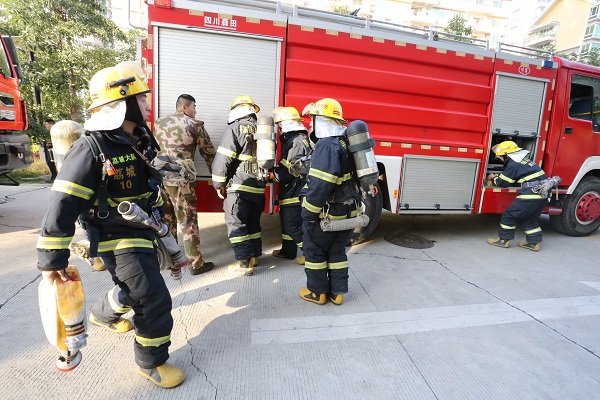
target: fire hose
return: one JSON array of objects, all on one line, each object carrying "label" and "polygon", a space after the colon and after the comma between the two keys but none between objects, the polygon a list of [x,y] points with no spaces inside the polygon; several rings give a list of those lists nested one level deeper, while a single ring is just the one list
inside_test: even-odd
[{"label": "fire hose", "polygon": [[118,205],[117,210],[125,220],[138,223],[142,223],[155,231],[159,237],[158,243],[158,256],[161,269],[169,269],[174,280],[181,280],[182,276],[182,269],[188,264],[188,259],[181,250],[177,242],[170,232],[168,226],[161,221],[159,216],[154,215],[150,216],[136,204],[128,201],[123,201]]}]

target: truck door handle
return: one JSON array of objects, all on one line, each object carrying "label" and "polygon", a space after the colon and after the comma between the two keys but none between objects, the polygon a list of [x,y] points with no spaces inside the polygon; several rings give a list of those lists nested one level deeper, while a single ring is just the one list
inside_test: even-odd
[{"label": "truck door handle", "polygon": [[573,128],[569,127],[566,127],[564,132],[566,133],[564,134],[572,134],[573,132]]}]

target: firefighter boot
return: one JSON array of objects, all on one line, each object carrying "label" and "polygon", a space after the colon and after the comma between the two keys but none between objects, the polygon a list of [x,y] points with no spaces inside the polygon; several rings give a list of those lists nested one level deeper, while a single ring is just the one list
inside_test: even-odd
[{"label": "firefighter boot", "polygon": [[90,313],[89,322],[93,324],[98,326],[103,327],[113,332],[118,333],[124,333],[129,331],[133,329],[134,325],[130,320],[120,317],[117,321],[110,323],[105,323],[97,319],[94,315]]},{"label": "firefighter boot", "polygon": [[303,300],[315,303],[321,305],[325,304],[326,300],[326,295],[324,294],[317,294],[311,291],[307,288],[301,288],[299,292],[299,295]]},{"label": "firefighter boot", "polygon": [[508,248],[510,247],[510,242],[511,241],[498,238],[494,238],[492,239],[488,239],[487,242],[488,244],[499,247]]},{"label": "firefighter boot", "polygon": [[528,249],[532,251],[537,252],[541,249],[541,244],[540,242],[536,243],[529,243],[525,241],[519,241],[518,246],[522,248]]},{"label": "firefighter boot", "polygon": [[335,294],[337,293],[327,293],[327,299],[328,299],[333,303],[337,305],[341,305],[343,303],[344,299],[344,295],[341,293]]},{"label": "firefighter boot", "polygon": [[158,386],[164,388],[172,388],[181,384],[185,378],[185,374],[183,370],[168,363],[165,363],[157,367],[149,369],[139,368],[138,370],[139,374]]},{"label": "firefighter boot", "polygon": [[256,257],[252,257],[249,259],[243,260],[239,260],[229,265],[228,270],[231,273],[240,276],[248,276],[252,275],[254,271],[254,267],[256,264]]},{"label": "firefighter boot", "polygon": [[272,251],[272,256],[279,258],[290,259],[294,259],[295,257],[296,256],[290,257],[283,252],[283,249],[277,249]]}]

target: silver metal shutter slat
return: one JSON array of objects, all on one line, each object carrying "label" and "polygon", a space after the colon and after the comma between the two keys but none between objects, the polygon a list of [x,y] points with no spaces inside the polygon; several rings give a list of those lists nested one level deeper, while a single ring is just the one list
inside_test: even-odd
[{"label": "silver metal shutter slat", "polygon": [[[262,115],[269,115],[278,102],[279,41],[248,37],[159,27],[158,40],[158,110],[155,117],[159,118],[174,112],[176,99],[182,93],[190,94],[196,99],[197,111],[197,118],[203,121],[215,148],[219,145],[227,125],[227,117],[231,103],[235,97],[244,94],[250,95],[260,106]],[[200,155],[196,154],[195,160],[198,176],[210,177],[206,164]]]},{"label": "silver metal shutter slat", "polygon": [[471,209],[479,160],[433,158],[425,157],[406,157],[401,192],[401,201],[400,205],[403,209],[409,203],[409,210],[436,210],[435,204],[440,204],[440,210],[465,210],[466,203]]},{"label": "silver metal shutter slat", "polygon": [[497,75],[498,82],[497,82],[492,121],[492,133],[495,133],[498,128],[503,133],[512,133],[518,130],[520,135],[530,135],[539,133],[543,97],[546,83],[541,81],[524,78]]}]

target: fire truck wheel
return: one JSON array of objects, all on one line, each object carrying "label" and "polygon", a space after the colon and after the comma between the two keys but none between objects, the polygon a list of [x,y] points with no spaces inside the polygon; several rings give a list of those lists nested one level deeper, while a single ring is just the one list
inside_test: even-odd
[{"label": "fire truck wheel", "polygon": [[551,217],[551,222],[552,226],[559,225],[558,231],[570,236],[585,236],[590,234],[597,230],[600,226],[600,178],[592,176],[583,179],[571,195],[566,196],[563,205],[563,211],[561,215]]},{"label": "fire truck wheel", "polygon": [[374,231],[377,227],[381,216],[383,205],[383,197],[379,185],[376,185],[376,196],[368,196],[364,199],[365,211],[369,218],[369,223],[366,227],[354,230],[350,238],[350,246],[364,242]]}]

